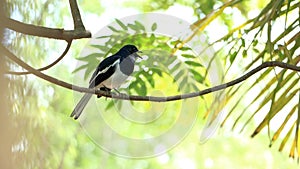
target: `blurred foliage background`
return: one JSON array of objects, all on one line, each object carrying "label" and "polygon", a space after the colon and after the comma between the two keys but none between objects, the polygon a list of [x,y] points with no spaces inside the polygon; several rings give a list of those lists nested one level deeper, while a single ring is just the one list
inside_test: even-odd
[{"label": "blurred foliage background", "polygon": [[[196,122],[187,137],[178,145],[166,153],[153,158],[131,159],[115,156],[99,148],[81,128],[80,124],[68,117],[76,102],[81,95],[46,82],[32,75],[21,76],[5,75],[9,81],[9,93],[7,99],[11,103],[9,116],[12,120],[15,131],[12,148],[14,165],[18,168],[133,168],[141,169],[152,168],[261,168],[298,168],[297,160],[288,157],[299,158],[298,131],[300,110],[299,105],[299,73],[275,68],[269,68],[257,74],[243,83],[214,94],[207,95],[194,100],[195,105],[199,105]],[[124,88],[119,90],[130,94],[150,95],[161,89],[168,95],[197,91],[215,85],[210,81],[209,70],[214,69],[212,62],[216,60],[220,63],[217,68],[220,72],[220,83],[232,80],[265,61],[277,60],[297,65],[300,60],[299,20],[300,2],[291,0],[279,0],[263,1],[255,0],[243,1],[239,0],[235,1],[203,0],[199,1],[176,1],[170,0],[158,1],[148,0],[136,2],[131,0],[117,1],[92,0],[88,1],[78,0],[85,27],[95,35],[97,31],[113,21],[117,27],[109,27],[112,33],[95,37],[106,41],[101,44],[88,43],[88,39],[76,40],[67,55],[59,64],[45,72],[45,73],[68,82],[84,86],[86,82],[76,79],[75,73],[84,72],[82,79],[88,80],[95,66],[103,59],[128,42],[136,44],[150,60],[140,62],[137,73],[133,75],[127,90]],[[68,2],[52,0],[32,1],[7,0],[5,7],[7,16],[22,22],[56,28],[72,29],[72,20]],[[148,29],[140,22],[124,23],[117,19],[128,15],[144,13],[145,12],[159,12],[178,17],[191,23],[190,29],[196,34],[201,34],[206,40],[203,53],[195,53],[187,44],[192,39],[173,39],[169,37],[148,33],[147,29],[155,31],[160,26],[153,23]],[[3,44],[29,64],[37,68],[46,65],[55,59],[64,49],[66,42],[29,36],[5,29]],[[96,101],[108,114],[112,114],[110,123],[123,134],[130,136],[141,137],[149,132],[154,135],[170,128],[180,106],[185,106],[180,101],[168,103],[164,118],[160,123],[150,124],[152,130],[147,130],[147,126],[140,128],[133,124],[120,123],[120,118],[114,116],[112,106],[122,107],[122,101],[114,101],[103,99]],[[220,129],[202,145],[199,140],[200,134],[205,127],[205,123],[210,122],[219,112],[223,113]],[[134,108],[145,111],[155,104],[150,103],[133,103]],[[19,67],[7,59],[6,64],[10,70],[21,71]],[[80,52],[87,46],[94,49],[96,53],[84,54]],[[206,56],[205,48],[214,49],[213,56]],[[76,66],[78,62],[82,63],[81,67]],[[174,68],[167,71],[171,64]],[[134,32],[134,37],[128,32]],[[87,117],[90,112],[84,112]],[[177,79],[174,84],[172,78]],[[267,145],[274,145],[270,149]],[[278,149],[284,152],[279,154]]]}]

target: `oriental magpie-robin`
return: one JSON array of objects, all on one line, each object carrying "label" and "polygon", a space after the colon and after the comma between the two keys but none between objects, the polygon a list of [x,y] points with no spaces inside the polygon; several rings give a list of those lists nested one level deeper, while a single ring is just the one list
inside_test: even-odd
[{"label": "oriental magpie-robin", "polygon": [[[141,57],[137,54],[139,51],[136,46],[132,45],[124,45],[118,52],[111,56],[106,58],[100,63],[95,71],[92,76],[89,82],[89,88],[93,88],[103,90],[109,91],[117,88],[130,76],[134,69],[134,64],[137,57]],[[86,105],[91,98],[92,94],[86,92],[74,109],[70,116],[74,118],[75,120],[78,119]]]}]

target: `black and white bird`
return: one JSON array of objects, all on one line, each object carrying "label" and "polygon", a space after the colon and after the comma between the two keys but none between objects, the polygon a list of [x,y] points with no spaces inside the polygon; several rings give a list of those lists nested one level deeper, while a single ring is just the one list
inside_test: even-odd
[{"label": "black and white bird", "polygon": [[[125,82],[125,81],[132,73],[134,69],[134,65],[137,58],[142,58],[136,53],[140,52],[135,45],[124,45],[118,52],[111,56],[106,58],[100,63],[95,71],[92,76],[89,82],[89,88],[93,88],[107,91],[111,91],[113,89],[119,88],[121,84]],[[85,107],[93,94],[85,93],[74,109],[70,116],[74,118],[75,120],[78,119],[82,112]]]}]

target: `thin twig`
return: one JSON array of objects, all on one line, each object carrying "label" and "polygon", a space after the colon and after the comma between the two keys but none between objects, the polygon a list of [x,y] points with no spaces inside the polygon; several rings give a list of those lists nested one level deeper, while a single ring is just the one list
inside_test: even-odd
[{"label": "thin twig", "polygon": [[300,72],[300,67],[277,61],[264,62],[259,66],[242,76],[236,79],[224,84],[218,85],[214,87],[208,88],[204,90],[196,92],[179,95],[169,96],[165,97],[147,96],[141,96],[121,94],[110,93],[103,91],[92,89],[80,87],[57,79],[43,73],[33,68],[26,63],[21,60],[2,45],[0,45],[0,50],[2,50],[5,55],[19,65],[33,74],[49,82],[59,86],[79,92],[90,93],[107,97],[117,99],[123,100],[142,101],[161,102],[165,102],[186,99],[201,96],[207,94],[224,89],[239,83],[247,79],[256,73],[265,68],[270,67],[280,67],[282,68]]},{"label": "thin twig", "polygon": [[[67,46],[64,51],[55,61],[48,65],[44,67],[37,69],[39,71],[43,71],[48,69],[52,67],[58,63],[67,53],[69,50],[72,43],[72,41],[69,41],[67,45]],[[19,72],[10,71],[6,72],[7,74],[18,75],[22,75],[31,74],[31,72]]]}]

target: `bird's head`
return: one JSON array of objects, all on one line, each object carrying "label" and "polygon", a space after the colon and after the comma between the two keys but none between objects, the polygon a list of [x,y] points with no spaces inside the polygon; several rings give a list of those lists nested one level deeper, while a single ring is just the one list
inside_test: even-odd
[{"label": "bird's head", "polygon": [[140,53],[142,52],[138,50],[136,46],[132,45],[126,45],[122,47],[118,52],[118,54],[122,56],[122,57],[126,57],[130,55],[134,55],[133,56],[141,58],[141,56],[140,56],[136,53]]}]

